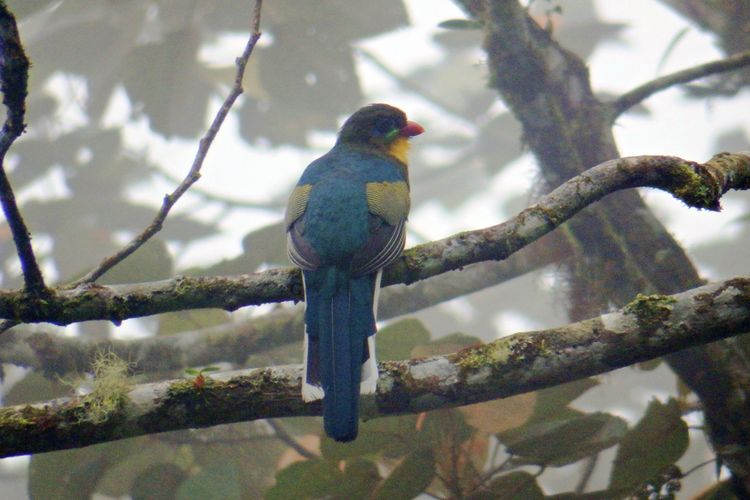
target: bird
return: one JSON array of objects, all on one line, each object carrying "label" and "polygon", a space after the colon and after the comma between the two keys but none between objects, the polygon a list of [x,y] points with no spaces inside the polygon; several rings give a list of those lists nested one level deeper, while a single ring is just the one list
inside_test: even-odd
[{"label": "bird", "polygon": [[408,164],[409,139],[424,132],[423,126],[406,118],[405,112],[388,104],[376,103],[360,108],[345,121],[331,150],[308,165],[290,195],[285,216],[288,255],[291,262],[302,270],[305,301],[304,373],[302,383],[302,398],[308,402],[322,399],[324,428],[327,435],[339,442],[353,441],[358,433],[360,394],[375,394],[378,372],[375,351],[376,313],[382,270],[400,256],[405,244],[405,227],[410,207]]}]

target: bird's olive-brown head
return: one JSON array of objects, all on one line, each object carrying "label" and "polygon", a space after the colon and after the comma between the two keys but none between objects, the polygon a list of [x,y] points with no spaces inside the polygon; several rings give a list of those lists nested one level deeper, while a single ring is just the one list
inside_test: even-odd
[{"label": "bird's olive-brown head", "polygon": [[381,103],[365,106],[349,117],[342,127],[339,134],[338,143],[342,143],[370,147],[380,150],[405,164],[407,163],[408,143],[409,138],[423,133],[424,129],[418,123],[407,120],[405,113],[396,107]]}]

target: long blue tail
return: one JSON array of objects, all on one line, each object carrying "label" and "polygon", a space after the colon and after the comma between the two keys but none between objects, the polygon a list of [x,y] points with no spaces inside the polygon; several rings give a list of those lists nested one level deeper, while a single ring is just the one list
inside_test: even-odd
[{"label": "long blue tail", "polygon": [[308,333],[318,341],[320,379],[324,392],[324,427],[327,434],[337,441],[350,441],[356,438],[358,430],[359,399],[362,364],[367,355],[366,339],[376,331],[373,313],[373,276],[367,276],[354,279],[345,271],[334,267],[306,273],[307,315]]}]

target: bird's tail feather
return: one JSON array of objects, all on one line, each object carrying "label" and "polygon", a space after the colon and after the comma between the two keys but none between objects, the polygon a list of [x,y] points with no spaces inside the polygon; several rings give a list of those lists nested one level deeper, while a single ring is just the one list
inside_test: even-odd
[{"label": "bird's tail feather", "polygon": [[371,296],[372,296],[372,304],[371,304],[373,323],[373,331],[367,338],[366,350],[363,354],[362,365],[362,370],[360,390],[360,394],[373,394],[376,392],[379,373],[377,363],[375,345],[375,322],[377,318],[377,311],[382,273],[382,269],[377,271],[373,280]]},{"label": "bird's tail feather", "polygon": [[318,304],[319,366],[324,396],[324,426],[328,435],[339,441],[350,441],[356,437],[358,429],[359,398],[363,359],[370,345],[365,340],[374,333],[375,325],[372,310],[372,292],[373,278],[369,276],[353,279],[347,272],[334,268],[330,268],[325,279],[325,283],[321,290],[322,297]]}]

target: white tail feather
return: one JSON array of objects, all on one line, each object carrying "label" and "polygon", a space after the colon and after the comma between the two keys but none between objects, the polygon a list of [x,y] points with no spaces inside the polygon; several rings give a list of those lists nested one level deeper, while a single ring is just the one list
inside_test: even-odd
[{"label": "white tail feather", "polygon": [[371,335],[367,339],[368,344],[369,358],[363,363],[360,390],[360,394],[373,394],[376,392],[379,373],[375,353],[375,335]]},{"label": "white tail feather", "polygon": [[[374,334],[367,337],[369,357],[363,364],[360,391],[361,394],[375,394],[377,387],[377,381],[379,376],[375,348],[375,336]],[[382,269],[377,271],[374,287],[373,306],[373,317],[377,322],[377,313],[378,303],[382,274]]]},{"label": "white tail feather", "polygon": [[305,402],[311,402],[324,399],[324,391],[322,387],[303,382],[302,389],[302,397]]},{"label": "white tail feather", "polygon": [[309,347],[308,342],[308,334],[305,332],[303,347],[303,366],[302,393],[302,397],[305,402],[310,402],[323,399],[324,395],[324,391],[322,387],[318,385],[311,384],[307,382],[308,356]]}]

